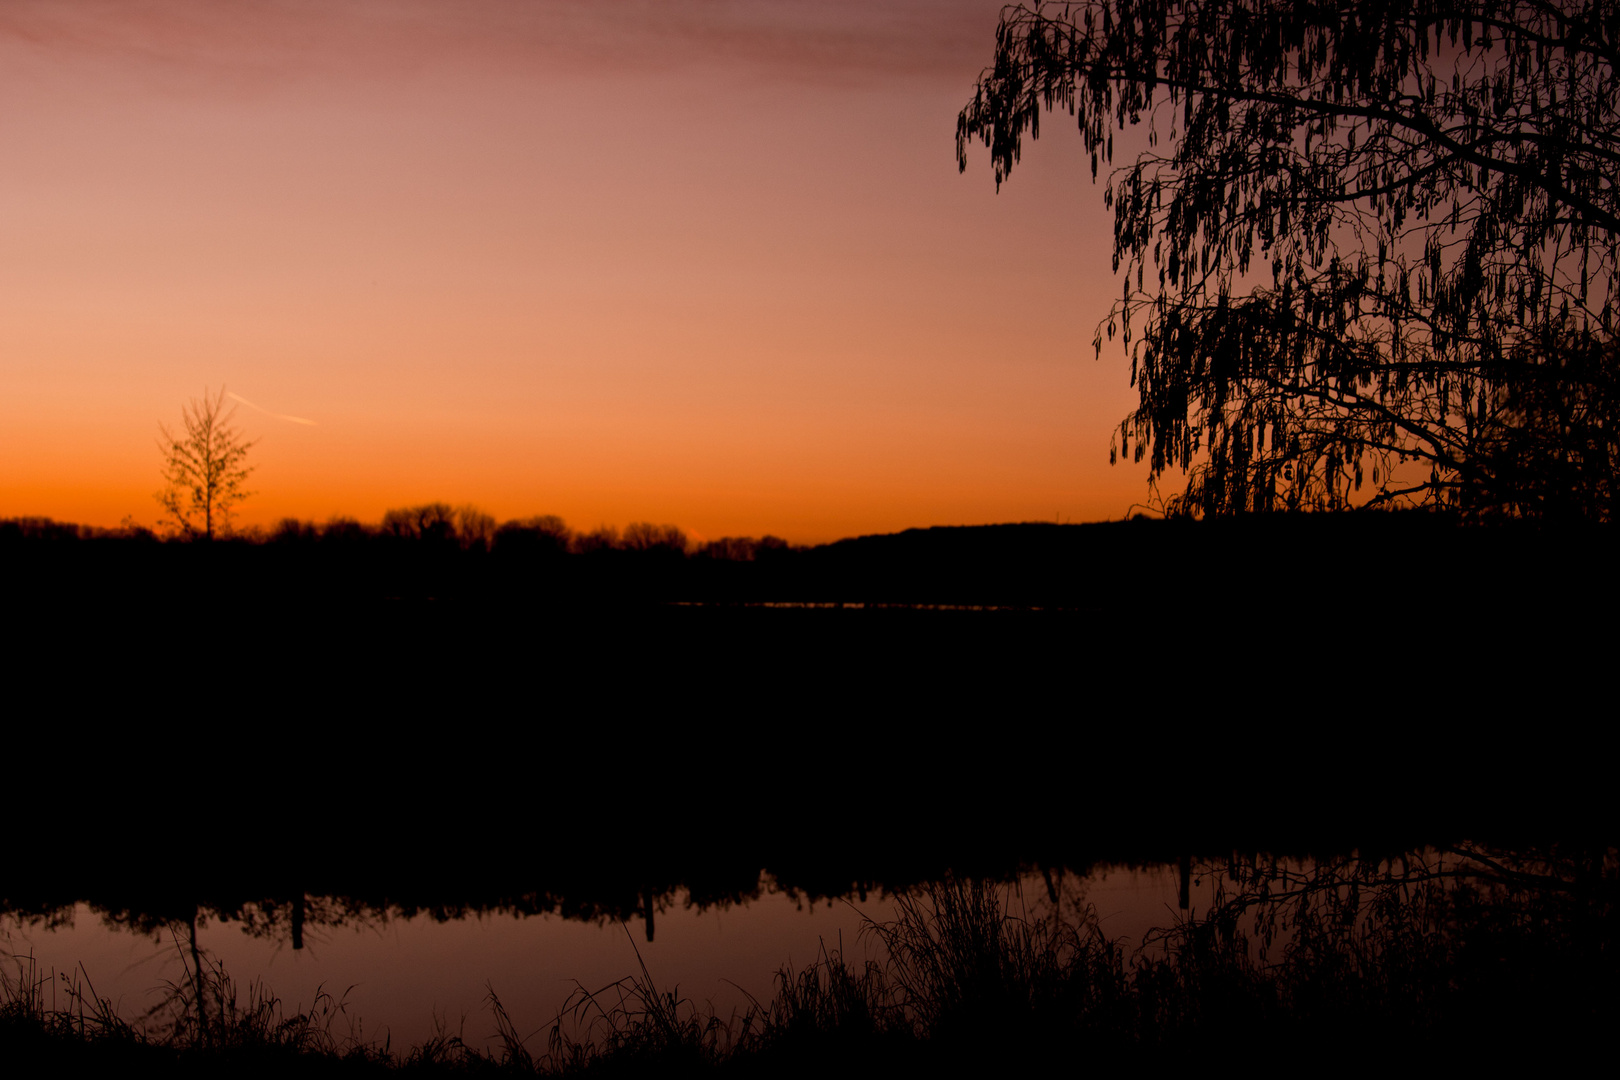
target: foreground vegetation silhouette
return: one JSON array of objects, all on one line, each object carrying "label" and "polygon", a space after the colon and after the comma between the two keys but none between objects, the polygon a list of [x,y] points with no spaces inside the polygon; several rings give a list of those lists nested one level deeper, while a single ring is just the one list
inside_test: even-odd
[{"label": "foreground vegetation silhouette", "polygon": [[1213,908],[1133,944],[1106,938],[1088,907],[1032,903],[1004,885],[957,878],[912,890],[897,898],[895,918],[864,930],[870,959],[859,960],[827,943],[815,963],[778,972],[774,997],[730,1018],[717,1016],[658,984],[646,967],[607,988],[581,988],[533,1035],[509,1016],[493,987],[487,1000],[498,1032],[492,1049],[478,1048],[449,1031],[402,1054],[359,1037],[342,1002],[322,993],[310,1008],[289,1010],[261,987],[242,992],[216,963],[194,962],[144,1024],[126,1021],[80,975],[61,978],[22,965],[7,976],[0,1014],[0,1051],[19,1067],[162,1068],[266,1075],[288,1071],[645,1075],[718,1071],[744,1075],[822,1075],[828,1070],[1043,1064],[1123,1065],[1159,1059],[1192,1060],[1234,1045],[1283,1056],[1345,1045],[1367,1055],[1429,1053],[1437,1045],[1547,1055],[1602,1048],[1616,1000],[1616,906],[1620,848],[1580,844],[1513,850],[1468,846],[1381,856],[1349,855],[1307,862],[1237,857],[1195,868],[1218,881]]}]

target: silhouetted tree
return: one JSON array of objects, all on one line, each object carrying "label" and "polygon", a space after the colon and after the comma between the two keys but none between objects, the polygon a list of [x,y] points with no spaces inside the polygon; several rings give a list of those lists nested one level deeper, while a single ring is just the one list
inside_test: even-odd
[{"label": "silhouetted tree", "polygon": [[356,546],[370,539],[372,532],[369,528],[354,519],[336,515],[321,527],[320,535],[322,543],[326,545],[342,544],[349,546]]},{"label": "silhouetted tree", "polygon": [[44,517],[25,516],[12,518],[0,519],[0,541],[29,541],[35,543],[57,544],[89,538],[96,533],[91,527],[57,521]]},{"label": "silhouetted tree", "polygon": [[225,392],[224,386],[211,398],[206,390],[201,399],[193,399],[183,407],[183,436],[178,436],[160,422],[164,486],[155,496],[163,511],[162,524],[189,536],[212,539],[217,532],[228,533],[235,506],[253,493],[244,488],[253,467],[244,465],[248,452],[258,440],[244,440],[239,431],[230,424],[236,409],[223,407]]},{"label": "silhouetted tree", "polygon": [[1463,490],[1476,499],[1481,509],[1548,521],[1614,520],[1616,478],[1620,471],[1620,351],[1613,342],[1602,345],[1589,341],[1546,353],[1532,353],[1515,359],[1496,388],[1478,435],[1479,451],[1472,463],[1476,473]]},{"label": "silhouetted tree", "polygon": [[492,543],[496,532],[496,522],[494,518],[473,505],[465,504],[456,509],[455,514],[456,535],[463,549],[488,550]]},{"label": "silhouetted tree", "polygon": [[457,539],[456,512],[448,503],[437,502],[409,507],[390,509],[385,512],[381,525],[381,531],[384,535],[401,539],[434,542],[452,542]]},{"label": "silhouetted tree", "polygon": [[288,517],[280,520],[272,529],[268,538],[269,542],[282,546],[307,545],[315,542],[320,535],[313,522],[302,522],[296,518]]},{"label": "silhouetted tree", "polygon": [[[1155,482],[1171,466],[1189,470],[1187,490],[1170,504],[1201,513],[1396,502],[1453,505],[1470,513],[1571,514],[1608,521],[1612,501],[1570,496],[1597,485],[1567,475],[1615,459],[1613,423],[1571,419],[1557,440],[1537,434],[1537,417],[1566,408],[1587,417],[1615,380],[1616,255],[1620,241],[1620,8],[1610,0],[1245,0],[1089,0],[1005,10],[993,59],[957,124],[960,167],[973,139],[988,145],[998,187],[1048,109],[1073,113],[1094,169],[1114,159],[1114,134],[1146,121],[1145,149],[1109,176],[1103,201],[1114,211],[1114,266],[1125,265],[1124,292],[1095,338],[1122,336],[1140,403],[1119,427],[1113,451],[1149,459]],[[1569,438],[1590,441],[1564,457]]]},{"label": "silhouetted tree", "polygon": [[152,542],[157,539],[156,534],[151,530],[137,523],[131,515],[125,515],[117,529],[109,531],[108,535],[123,539],[144,542]]},{"label": "silhouetted tree", "polygon": [[723,537],[703,544],[696,553],[699,558],[710,560],[728,562],[744,562],[753,560],[758,541],[751,537]]},{"label": "silhouetted tree", "polygon": [[791,554],[794,550],[788,542],[782,538],[767,534],[758,540],[755,545],[753,557],[757,560],[774,560]]},{"label": "silhouetted tree", "polygon": [[535,556],[554,556],[567,554],[573,534],[562,518],[551,514],[529,518],[504,522],[494,534],[494,546],[498,551]]},{"label": "silhouetted tree", "polygon": [[618,530],[611,526],[603,525],[588,533],[574,535],[572,543],[573,551],[578,554],[592,554],[616,550],[621,546]]},{"label": "silhouetted tree", "polygon": [[688,546],[688,538],[682,530],[672,525],[661,525],[645,522],[636,522],[626,526],[621,543],[625,550],[637,552],[660,552],[668,554],[685,554]]}]

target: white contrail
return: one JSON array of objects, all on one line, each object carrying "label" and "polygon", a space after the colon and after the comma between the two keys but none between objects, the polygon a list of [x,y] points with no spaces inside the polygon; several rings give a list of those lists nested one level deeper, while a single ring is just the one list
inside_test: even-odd
[{"label": "white contrail", "polygon": [[312,420],[290,415],[273,413],[232,392],[227,391],[226,396],[268,416],[286,421],[309,426],[316,426],[316,422]]}]

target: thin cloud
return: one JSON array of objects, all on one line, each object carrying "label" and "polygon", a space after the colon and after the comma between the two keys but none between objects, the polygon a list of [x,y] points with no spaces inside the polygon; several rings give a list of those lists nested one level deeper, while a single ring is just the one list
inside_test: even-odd
[{"label": "thin cloud", "polygon": [[281,420],[308,426],[317,426],[315,421],[305,418],[284,414],[275,413],[265,409],[233,392],[226,391],[226,396],[239,403],[246,405],[250,408],[265,415]]},{"label": "thin cloud", "polygon": [[51,0],[9,0],[0,11],[0,37],[44,54],[96,57],[225,86],[262,86],[305,78],[410,78],[435,68],[487,70],[493,67],[536,74],[559,69],[620,74],[719,65],[751,69],[795,81],[972,76],[990,55],[999,0],[691,0],[676,4],[657,0],[546,0],[536,3],[482,0],[451,4],[428,0],[333,5],[307,0],[266,0],[255,4],[201,5],[180,0],[84,0],[67,6]]}]

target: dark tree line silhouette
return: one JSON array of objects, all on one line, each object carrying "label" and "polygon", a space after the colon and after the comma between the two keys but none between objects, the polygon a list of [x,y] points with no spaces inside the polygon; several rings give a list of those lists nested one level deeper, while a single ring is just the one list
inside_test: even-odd
[{"label": "dark tree line silhouette", "polygon": [[[181,581],[228,578],[233,591],[325,604],[396,599],[476,600],[538,604],[697,603],[997,607],[1127,611],[1137,621],[1182,602],[1182,578],[1123,573],[1125,567],[1220,566],[1244,587],[1222,600],[1223,611],[1267,618],[1296,607],[1301,590],[1321,588],[1334,567],[1349,575],[1402,554],[1445,551],[1448,570],[1439,582],[1450,603],[1491,612],[1574,609],[1616,592],[1610,526],[1554,528],[1518,519],[1482,527],[1475,519],[1425,511],[1354,515],[1278,514],[1202,521],[1138,519],[1082,525],[1029,524],[930,528],[801,547],[775,537],[728,537],[696,543],[677,526],[642,522],[578,532],[554,515],[500,521],[472,506],[436,502],[390,509],[376,525],[338,516],[322,524],[288,518],[267,530],[250,529],[202,544],[178,535],[165,540],[136,525],[105,529],[32,518],[0,519],[0,559],[9,564],[11,595],[52,599],[162,595]],[[1338,622],[1375,621],[1375,605],[1339,611]]]}]

